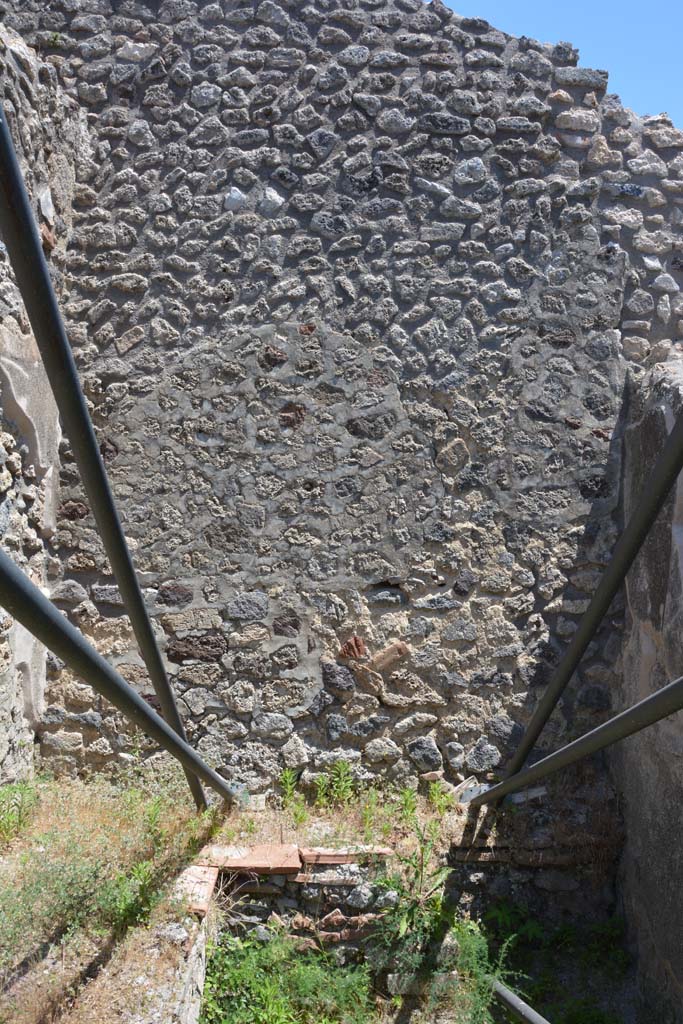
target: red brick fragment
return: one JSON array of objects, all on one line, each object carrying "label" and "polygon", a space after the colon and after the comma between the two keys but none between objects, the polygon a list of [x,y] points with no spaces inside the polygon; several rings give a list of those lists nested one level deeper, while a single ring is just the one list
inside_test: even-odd
[{"label": "red brick fragment", "polygon": [[297,874],[301,868],[298,846],[291,844],[259,844],[248,848],[242,847],[212,845],[205,848],[201,854],[202,862],[209,863],[225,872],[260,874]]},{"label": "red brick fragment", "polygon": [[327,928],[340,927],[346,924],[348,920],[347,916],[338,908],[336,908],[321,919],[320,924],[323,928]]},{"label": "red brick fragment", "polygon": [[295,930],[302,930],[309,931],[315,929],[315,923],[313,919],[301,913],[297,913],[291,920],[291,928]]},{"label": "red brick fragment", "polygon": [[176,897],[186,903],[190,912],[197,913],[203,916],[207,913],[218,875],[218,868],[207,865],[194,864],[190,866],[181,873],[176,882],[175,891]]},{"label": "red brick fragment", "polygon": [[361,658],[365,656],[367,651],[364,641],[361,637],[354,635],[345,642],[340,649],[339,656],[343,658]]},{"label": "red brick fragment", "polygon": [[299,849],[302,864],[336,865],[370,860],[374,858],[384,858],[393,856],[393,850],[387,847],[365,846],[357,846],[340,849],[326,848],[310,848],[304,847]]}]

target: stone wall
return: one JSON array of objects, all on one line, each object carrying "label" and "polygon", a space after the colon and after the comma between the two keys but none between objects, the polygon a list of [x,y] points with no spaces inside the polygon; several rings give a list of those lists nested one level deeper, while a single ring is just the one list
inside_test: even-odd
[{"label": "stone wall", "polygon": [[[683,1018],[683,929],[675,884],[683,869],[683,860],[679,839],[683,825],[681,790],[683,786],[683,739],[680,714],[664,720],[614,748],[612,759],[615,777],[621,790],[626,837],[621,874],[621,889],[633,937],[639,949],[643,998],[654,1020],[679,1023]],[[627,624],[623,660],[623,683],[619,697],[619,708],[631,706],[683,674],[680,637],[683,624],[683,572],[682,568],[683,488],[680,479],[627,580]],[[683,365],[678,362],[666,364],[644,377],[632,390],[626,438],[624,501],[626,515],[633,509],[653,464],[676,417],[683,411]]]},{"label": "stone wall", "polygon": [[[342,756],[368,779],[380,775],[406,785],[440,770],[452,781],[497,768],[527,720],[550,667],[575,627],[615,541],[622,399],[626,370],[666,360],[683,334],[682,269],[683,135],[663,116],[639,120],[606,92],[607,73],[578,67],[574,48],[513,38],[434,2],[200,3],[178,0],[160,3],[30,2],[2,5],[6,19],[43,53],[65,91],[86,113],[92,151],[81,148],[65,262],[64,306],[104,452],[193,742],[221,772],[263,792],[286,764],[309,774]],[[58,543],[64,574],[52,594],[143,694],[149,689],[66,447]],[[107,764],[131,752],[135,741],[109,706],[56,665],[41,731],[43,752],[58,769]],[[619,646],[618,604],[543,741],[548,746],[608,714]]]},{"label": "stone wall", "polygon": [[[4,548],[41,587],[45,584],[50,563],[46,545],[56,526],[59,426],[56,410],[3,245],[0,249],[0,537]],[[73,153],[76,148],[87,148],[88,142],[77,104],[60,93],[55,68],[45,63],[11,30],[0,24],[0,79],[3,107],[15,139],[18,155],[39,220],[44,246],[57,268],[70,227],[74,180]],[[0,783],[22,777],[32,770],[34,733],[42,721],[45,681],[45,652],[22,627],[0,612]],[[53,558],[53,571],[58,573],[58,564]]]}]

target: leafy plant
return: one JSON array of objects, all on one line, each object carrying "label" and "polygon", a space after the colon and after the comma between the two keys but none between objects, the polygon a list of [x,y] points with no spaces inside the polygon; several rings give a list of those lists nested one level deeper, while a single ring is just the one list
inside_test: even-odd
[{"label": "leafy plant", "polygon": [[397,898],[380,916],[371,941],[373,961],[380,970],[389,969],[413,974],[422,967],[429,944],[434,937],[442,915],[444,884],[450,869],[443,867],[432,868],[430,862],[434,846],[434,836],[416,826],[417,848],[411,855],[398,857],[401,872],[388,876],[382,883],[385,888],[396,892]]},{"label": "leafy plant", "polygon": [[486,938],[479,924],[469,919],[460,919],[454,923],[451,932],[457,946],[457,966],[461,982],[457,993],[460,1004],[460,1011],[466,1013],[467,1024],[494,1024],[490,1011],[493,995],[493,983],[496,978],[503,980],[506,976],[505,963],[508,945],[504,945],[496,959],[492,960]]},{"label": "leafy plant", "polygon": [[14,783],[3,786],[0,790],[0,844],[7,843],[21,832],[27,825],[31,817],[32,811],[37,802],[37,795],[35,787],[30,783]]},{"label": "leafy plant", "polygon": [[382,811],[383,810],[379,790],[375,787],[371,787],[363,796],[360,808],[360,812],[364,841],[367,843],[371,842],[378,824],[381,832],[386,822],[383,818]]},{"label": "leafy plant", "polygon": [[626,930],[625,921],[620,916],[613,916],[606,921],[595,923],[589,926],[587,938],[579,939],[578,945],[582,963],[586,969],[591,969],[596,961],[604,959],[611,975],[617,978],[621,977],[628,969],[631,963],[631,956],[626,946]]},{"label": "leafy plant", "polygon": [[540,948],[546,944],[553,934],[554,942],[558,942],[558,933],[550,931],[529,914],[528,908],[522,905],[511,903],[505,900],[501,900],[490,906],[484,915],[484,921],[498,938],[502,940],[509,940],[512,936],[517,944],[529,944]]},{"label": "leafy plant", "polygon": [[97,901],[97,908],[104,920],[113,925],[117,931],[122,931],[131,925],[138,924],[146,920],[153,905],[155,896],[155,872],[154,865],[149,859],[135,864],[129,875],[121,872],[108,884],[104,886]]},{"label": "leafy plant", "polygon": [[165,836],[165,832],[160,824],[163,807],[163,801],[161,797],[157,796],[148,803],[145,809],[145,819],[148,833],[151,841],[152,851],[153,855],[162,846]]},{"label": "leafy plant", "polygon": [[439,817],[441,817],[455,806],[455,801],[452,793],[446,790],[442,782],[438,780],[429,783],[428,796],[428,801],[430,805]]},{"label": "leafy plant", "polygon": [[326,773],[322,773],[316,776],[314,784],[316,790],[315,803],[318,807],[327,808],[330,802],[330,776]]},{"label": "leafy plant", "polygon": [[554,1004],[545,1012],[551,1013],[556,1024],[621,1024],[621,1019],[610,1012],[604,1010],[596,1005],[592,997],[577,997],[563,998],[560,1003]]},{"label": "leafy plant", "polygon": [[298,778],[296,772],[291,768],[284,768],[280,776],[280,785],[282,792],[282,804],[285,809],[291,806],[296,796]]},{"label": "leafy plant", "polygon": [[[282,792],[282,807],[291,813],[293,823],[297,828],[302,826],[308,818],[308,812],[304,795],[297,789],[298,781],[298,776],[295,770],[290,768],[284,768],[280,776],[280,785]],[[251,824],[255,827],[253,820]]]},{"label": "leafy plant", "polygon": [[304,825],[308,821],[309,814],[305,799],[302,793],[297,793],[293,802],[290,808],[292,819],[294,826],[298,828]]},{"label": "leafy plant", "polygon": [[200,1024],[368,1024],[377,1019],[372,999],[369,972],[365,966],[341,967],[322,951],[299,952],[294,942],[282,935],[274,934],[267,943],[250,939],[240,940],[225,934],[210,953]]},{"label": "leafy plant", "polygon": [[402,823],[407,826],[412,827],[416,821],[418,804],[417,792],[409,787],[405,787],[399,791],[398,797],[399,807],[399,817]]},{"label": "leafy plant", "polygon": [[355,787],[353,775],[351,767],[348,761],[340,760],[332,764],[329,771],[329,795],[332,803],[347,806],[351,803],[355,795]]}]

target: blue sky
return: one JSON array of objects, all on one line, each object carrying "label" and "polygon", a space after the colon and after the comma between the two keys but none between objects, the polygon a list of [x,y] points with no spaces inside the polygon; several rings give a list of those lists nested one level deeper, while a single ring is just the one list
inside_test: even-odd
[{"label": "blue sky", "polygon": [[516,35],[524,35],[546,42],[569,41],[580,50],[580,66],[609,70],[610,76],[608,91],[619,94],[624,104],[639,114],[669,113],[677,127],[683,127],[683,0],[653,0],[649,3],[626,0],[573,0],[568,4],[555,0],[445,0],[460,15],[486,18],[494,27]]}]

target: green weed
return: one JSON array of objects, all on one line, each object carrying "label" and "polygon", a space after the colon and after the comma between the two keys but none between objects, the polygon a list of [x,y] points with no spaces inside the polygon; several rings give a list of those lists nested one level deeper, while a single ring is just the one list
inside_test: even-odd
[{"label": "green weed", "polygon": [[[630,966],[631,958],[626,947],[624,922],[618,916],[602,922],[566,923],[554,927],[542,924],[531,914],[526,906],[502,900],[488,908],[484,918],[489,933],[496,943],[506,940],[511,946],[510,964],[518,975],[525,978],[523,989],[528,1001],[558,1024],[616,1024],[616,1019],[599,1008],[598,1001],[604,982],[619,982]],[[581,999],[567,996],[562,978],[568,962],[577,973],[582,994]],[[599,975],[596,981],[596,970],[599,965]]]},{"label": "green weed", "polygon": [[118,933],[132,925],[139,924],[146,920],[157,896],[154,864],[149,859],[135,864],[129,875],[121,871],[111,882],[103,885],[97,897],[94,909],[105,923],[111,924]]},{"label": "green weed", "polygon": [[438,780],[429,783],[428,796],[428,802],[438,816],[441,817],[455,806],[455,801],[452,793],[446,790],[442,782]]},{"label": "green weed", "polygon": [[507,951],[507,944],[503,947],[494,961],[491,956],[486,938],[479,924],[471,920],[461,919],[453,923],[451,933],[457,945],[457,967],[461,983],[458,987],[457,997],[460,1001],[460,1011],[465,1013],[468,1024],[493,1024],[490,1009],[493,996],[493,982],[495,978],[503,980],[506,975],[505,963]]},{"label": "green weed", "polygon": [[356,792],[352,770],[348,761],[340,760],[332,764],[329,771],[329,795],[331,803],[345,806],[349,806],[353,800]]},{"label": "green weed", "polygon": [[330,776],[324,772],[315,777],[315,805],[323,809],[329,807],[330,801]]},{"label": "green weed", "polygon": [[370,843],[374,837],[375,831],[379,823],[380,831],[382,826],[382,813],[383,807],[379,790],[375,787],[372,787],[363,794],[360,807],[360,812],[364,843]]},{"label": "green weed", "polygon": [[21,782],[5,785],[0,790],[0,845],[4,845],[17,836],[27,825],[31,818],[32,812],[37,802],[37,793],[35,787],[32,783]]},{"label": "green weed", "polygon": [[507,945],[503,946],[497,958],[492,958],[484,932],[479,924],[468,919],[455,919],[455,909],[445,901],[444,886],[450,869],[434,865],[440,823],[433,822],[423,828],[415,823],[416,849],[408,856],[398,856],[399,871],[383,880],[383,886],[394,891],[396,899],[381,914],[368,943],[369,960],[380,975],[394,973],[418,978],[427,1020],[438,1010],[447,1010],[461,1024],[494,1024],[490,1009],[493,999],[493,979],[504,977]]},{"label": "green weed", "polygon": [[293,942],[280,935],[274,935],[267,943],[224,936],[209,957],[200,1024],[368,1024],[377,1018],[372,1000],[369,971],[364,966],[340,967],[323,951],[299,953]]},{"label": "green weed", "polygon": [[596,1006],[593,1000],[589,998],[572,998],[567,1000],[563,1000],[562,1004],[549,1012],[553,1013],[553,1019],[556,1024],[621,1024],[620,1018]]},{"label": "green weed", "polygon": [[302,793],[297,793],[290,809],[293,823],[296,828],[302,827],[309,820],[309,814],[305,799]]},{"label": "green weed", "polygon": [[403,825],[411,827],[415,824],[417,816],[418,802],[417,792],[413,789],[407,787],[400,790],[398,795],[399,811],[399,817]]},{"label": "green weed", "polygon": [[370,942],[373,962],[379,970],[389,969],[410,974],[419,971],[423,966],[429,944],[435,936],[441,921],[443,905],[443,887],[450,869],[430,866],[435,841],[427,832],[416,826],[418,847],[411,855],[398,857],[399,871],[386,877],[381,884],[387,889],[397,893],[397,900],[383,912],[376,925]]},{"label": "green weed", "polygon": [[197,816],[185,793],[181,804],[173,786],[151,796],[137,786],[122,792],[106,781],[84,783],[63,781],[35,783],[38,799],[26,822],[26,803],[12,807],[12,831],[18,819],[25,821],[22,842],[0,860],[0,983],[42,944],[73,934],[86,923],[96,929],[123,929],[146,918],[164,879],[177,871],[216,830],[217,818],[213,810]]},{"label": "green weed", "polygon": [[157,796],[148,803],[145,809],[145,821],[151,844],[153,854],[157,852],[163,845],[165,838],[165,830],[160,825],[163,808],[163,801],[161,797]]},{"label": "green weed", "polygon": [[282,791],[282,804],[285,809],[289,808],[295,799],[298,779],[297,774],[292,768],[284,768],[280,776],[280,787]]}]

